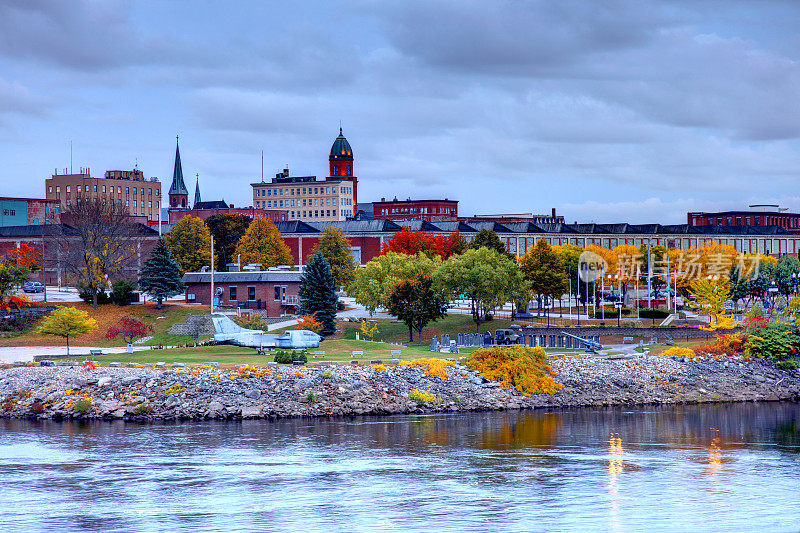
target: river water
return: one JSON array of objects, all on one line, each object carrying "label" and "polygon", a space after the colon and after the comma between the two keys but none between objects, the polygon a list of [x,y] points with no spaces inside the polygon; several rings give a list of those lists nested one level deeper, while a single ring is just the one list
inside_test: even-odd
[{"label": "river water", "polygon": [[369,418],[155,424],[0,421],[0,531],[435,531],[439,533],[454,531],[800,531],[800,405],[782,403],[623,409],[586,409]]}]

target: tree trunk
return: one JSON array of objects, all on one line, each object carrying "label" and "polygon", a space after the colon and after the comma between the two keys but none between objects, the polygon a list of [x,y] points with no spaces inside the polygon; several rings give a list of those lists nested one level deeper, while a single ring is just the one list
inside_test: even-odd
[{"label": "tree trunk", "polygon": [[66,338],[67,356],[69,356],[69,337],[67,334]]},{"label": "tree trunk", "polygon": [[413,329],[411,325],[409,325],[409,341],[410,343],[413,342]]},{"label": "tree trunk", "polygon": [[157,300],[157,309],[159,309],[159,311],[162,307],[162,297],[158,297]]},{"label": "tree trunk", "polygon": [[422,345],[422,330],[425,328],[419,328],[417,329],[418,335],[419,345]]},{"label": "tree trunk", "polygon": [[97,289],[93,289],[93,301],[92,306],[93,304],[93,309],[97,309],[98,307],[98,298]]}]

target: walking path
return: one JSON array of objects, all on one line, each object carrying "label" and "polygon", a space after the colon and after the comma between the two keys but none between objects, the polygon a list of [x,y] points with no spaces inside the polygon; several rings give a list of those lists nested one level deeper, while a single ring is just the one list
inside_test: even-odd
[{"label": "walking path", "polygon": [[[19,361],[33,361],[34,355],[66,355],[66,347],[40,346],[25,346],[21,347],[0,347],[0,363],[11,363]],[[70,346],[70,355],[81,355],[90,357],[90,350],[100,349],[104,354],[119,353],[124,353],[127,351],[126,347],[76,347]],[[149,350],[150,346],[134,346],[132,350],[137,351]]]}]

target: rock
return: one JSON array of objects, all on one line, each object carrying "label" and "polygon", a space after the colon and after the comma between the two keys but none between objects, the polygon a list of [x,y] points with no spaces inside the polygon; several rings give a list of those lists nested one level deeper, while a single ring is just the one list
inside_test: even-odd
[{"label": "rock", "polygon": [[221,403],[217,401],[213,401],[208,404],[208,411],[213,412],[218,412],[223,410],[225,406]]},{"label": "rock", "polygon": [[103,376],[98,379],[97,384],[98,387],[106,387],[104,386],[111,384],[112,380],[114,379],[110,376]]},{"label": "rock", "polygon": [[257,400],[261,398],[261,391],[257,389],[249,389],[244,395],[248,398]]},{"label": "rock", "polygon": [[126,413],[126,409],[121,408],[116,410],[111,414],[115,417],[118,418],[122,418],[124,417]]},{"label": "rock", "polygon": [[242,418],[257,418],[261,416],[262,410],[262,406],[243,406],[241,413]]}]

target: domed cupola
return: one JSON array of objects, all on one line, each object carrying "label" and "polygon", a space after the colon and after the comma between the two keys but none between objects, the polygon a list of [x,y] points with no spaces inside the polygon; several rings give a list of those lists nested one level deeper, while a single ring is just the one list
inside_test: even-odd
[{"label": "domed cupola", "polygon": [[334,141],[331,149],[329,158],[330,168],[330,176],[353,176],[353,156],[352,149],[347,139],[343,136],[341,126],[338,137]]}]

